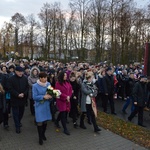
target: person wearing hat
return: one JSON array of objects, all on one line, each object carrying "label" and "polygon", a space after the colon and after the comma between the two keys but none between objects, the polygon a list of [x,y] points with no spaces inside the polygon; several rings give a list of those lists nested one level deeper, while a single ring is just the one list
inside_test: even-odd
[{"label": "person wearing hat", "polygon": [[148,95],[147,95],[148,93],[146,84],[147,80],[145,76],[144,75],[140,75],[139,80],[139,82],[136,82],[134,87],[133,90],[133,94],[134,106],[135,106],[134,110],[130,115],[128,118],[129,122],[130,121],[134,118],[137,113],[138,113],[138,125],[143,126],[141,127],[146,127],[143,124],[143,111],[146,104]]},{"label": "person wearing hat", "polygon": [[108,113],[107,110],[108,101],[109,101],[111,110],[111,114],[116,115],[115,110],[113,97],[114,91],[114,79],[112,74],[113,74],[112,68],[110,67],[109,66],[106,70],[106,74],[103,78],[104,94],[103,106],[104,112]]},{"label": "person wearing hat", "polygon": [[22,126],[21,121],[21,120],[23,116],[26,102],[28,94],[28,82],[27,78],[23,75],[24,71],[24,70],[21,66],[17,66],[15,69],[15,75],[14,75],[8,79],[9,81],[9,89],[11,97],[11,101],[12,111],[14,121],[16,129],[16,133],[20,134],[19,133],[21,132],[20,127]]}]

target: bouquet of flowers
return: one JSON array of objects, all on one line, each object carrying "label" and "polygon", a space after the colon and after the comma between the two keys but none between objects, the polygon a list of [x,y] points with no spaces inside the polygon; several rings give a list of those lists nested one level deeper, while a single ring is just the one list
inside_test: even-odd
[{"label": "bouquet of flowers", "polygon": [[[47,89],[46,93],[50,95],[54,98],[60,98],[61,93],[60,90],[56,89],[54,89],[50,84],[47,88]],[[44,100],[42,100],[41,103],[44,103]]]},{"label": "bouquet of flowers", "polygon": [[55,98],[60,98],[61,93],[60,90],[56,89],[55,90],[52,86],[48,86],[47,89],[47,94],[48,94]]}]

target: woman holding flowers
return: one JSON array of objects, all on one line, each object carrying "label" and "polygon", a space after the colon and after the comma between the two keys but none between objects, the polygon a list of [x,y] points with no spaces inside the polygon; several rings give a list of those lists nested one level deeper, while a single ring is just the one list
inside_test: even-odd
[{"label": "woman holding flowers", "polygon": [[59,99],[58,97],[56,100],[56,103],[59,113],[55,123],[57,127],[60,127],[59,124],[60,119],[64,130],[64,132],[66,135],[70,135],[70,133],[67,128],[66,125],[67,117],[66,119],[67,113],[68,112],[70,111],[70,98],[72,95],[72,88],[71,84],[67,81],[67,75],[66,73],[62,71],[62,73],[61,71],[58,75],[58,81],[56,83],[55,88],[59,90],[60,90],[61,94]]},{"label": "woman holding flowers", "polygon": [[51,83],[47,82],[47,74],[45,72],[41,72],[40,74],[39,72],[39,80],[38,78],[37,83],[33,84],[32,91],[33,99],[35,103],[35,118],[37,123],[37,127],[39,138],[39,144],[42,145],[43,145],[43,140],[46,140],[45,133],[47,125],[47,121],[50,120],[51,120],[50,105],[50,99],[52,99],[52,97],[51,95],[47,93],[47,87],[51,85],[49,84]]}]

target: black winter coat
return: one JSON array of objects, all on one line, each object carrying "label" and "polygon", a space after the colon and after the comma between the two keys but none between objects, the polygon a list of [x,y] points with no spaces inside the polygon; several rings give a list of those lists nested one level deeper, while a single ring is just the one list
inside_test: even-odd
[{"label": "black winter coat", "polygon": [[80,86],[77,82],[76,80],[72,82],[70,80],[71,87],[72,85],[73,92],[72,97],[76,96],[78,101],[78,98],[80,90]]},{"label": "black winter coat", "polygon": [[114,93],[114,79],[112,75],[110,77],[106,72],[106,74],[103,79],[104,92],[106,95],[106,93],[110,95]]},{"label": "black winter coat", "polygon": [[137,102],[137,105],[141,107],[144,107],[145,106],[145,102],[147,102],[148,93],[146,84],[141,82],[136,82],[134,87],[133,90],[133,96],[134,102]]},{"label": "black winter coat", "polygon": [[5,100],[4,93],[3,95],[0,91],[0,109],[4,109],[5,107]]},{"label": "black winter coat", "polygon": [[132,79],[130,77],[126,83],[126,96],[132,96],[133,92],[133,88],[135,84],[135,81]]},{"label": "black winter coat", "polygon": [[[26,102],[28,95],[29,85],[28,87],[28,82],[27,78],[23,75],[24,76],[20,77],[15,74],[14,76],[13,74],[13,76],[9,78],[9,89],[11,96],[11,105],[14,106],[23,106],[27,103]],[[24,93],[24,97],[23,98],[19,98],[18,96],[20,93]]]},{"label": "black winter coat", "polygon": [[0,74],[0,82],[2,85],[5,91],[7,88],[7,79],[5,75],[1,73]]}]

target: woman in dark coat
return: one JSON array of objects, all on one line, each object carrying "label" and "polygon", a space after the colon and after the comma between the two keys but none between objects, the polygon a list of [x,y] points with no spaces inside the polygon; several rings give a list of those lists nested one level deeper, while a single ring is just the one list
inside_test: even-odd
[{"label": "woman in dark coat", "polygon": [[80,86],[77,81],[76,79],[76,75],[73,71],[70,75],[69,80],[70,78],[70,83],[72,87],[73,91],[70,101],[71,103],[71,109],[69,115],[71,118],[72,116],[74,128],[77,128],[78,127],[77,123],[78,109],[79,98]]}]

